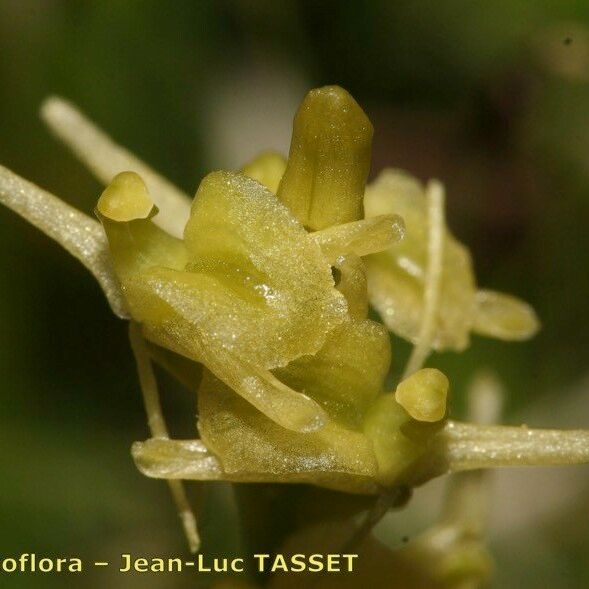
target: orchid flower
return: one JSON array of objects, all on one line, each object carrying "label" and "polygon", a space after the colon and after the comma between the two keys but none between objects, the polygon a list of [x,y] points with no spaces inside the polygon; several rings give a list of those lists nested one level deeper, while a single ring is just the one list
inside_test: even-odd
[{"label": "orchid flower", "polygon": [[[373,126],[355,100],[339,86],[311,90],[296,114],[289,157],[267,152],[237,171],[218,171],[205,176],[192,199],[104,134],[70,104],[56,97],[46,101],[41,110],[44,121],[107,186],[98,199],[95,220],[8,170],[0,167],[0,201],[53,238],[87,267],[101,285],[115,315],[128,321],[152,438],[133,444],[132,455],[139,469],[148,476],[168,480],[193,550],[200,546],[194,518],[180,480],[304,482],[352,493],[386,496],[394,490],[409,489],[444,473],[502,466],[589,463],[589,433],[461,423],[446,419],[449,381],[438,369],[422,367],[432,349],[464,349],[470,330],[506,339],[526,339],[539,325],[531,307],[513,297],[476,289],[468,250],[451,236],[444,220],[444,187],[434,179],[425,188],[405,174],[388,170],[367,187]],[[152,363],[159,364],[197,395],[197,439],[170,440],[161,409]],[[384,382],[392,360],[388,328],[416,344],[404,376],[394,391],[385,391]],[[384,325],[368,318],[369,300],[381,315]]]}]

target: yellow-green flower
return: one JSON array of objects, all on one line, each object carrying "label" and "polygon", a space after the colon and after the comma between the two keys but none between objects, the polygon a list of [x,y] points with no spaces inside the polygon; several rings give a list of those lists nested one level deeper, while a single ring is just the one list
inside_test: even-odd
[{"label": "yellow-green flower", "polygon": [[[289,158],[267,152],[237,171],[212,172],[202,180],[193,200],[112,141],[66,102],[51,98],[42,109],[43,117],[107,186],[95,208],[101,224],[5,169],[0,167],[0,201],[39,227],[85,264],[101,284],[116,315],[131,321],[131,342],[136,356],[152,438],[133,445],[133,456],[142,473],[169,481],[194,550],[199,546],[194,521],[179,479],[304,482],[355,493],[379,494],[418,485],[444,472],[505,465],[583,462],[589,460],[589,434],[463,424],[445,419],[449,380],[439,371],[422,366],[431,349],[464,349],[471,330],[507,339],[528,338],[537,328],[536,316],[526,304],[505,295],[476,290],[468,251],[445,229],[443,187],[434,180],[425,190],[410,177],[388,170],[366,189],[373,126],[349,93],[335,86],[310,91],[296,115]],[[152,363],[158,363],[198,396],[198,440],[170,440],[161,411]],[[415,343],[414,353],[395,392],[382,389],[392,356],[386,327]],[[369,294],[385,325],[368,319]]]},{"label": "yellow-green flower", "polygon": [[[390,330],[415,344],[418,340],[424,312],[424,291],[427,287],[428,239],[431,222],[429,218],[426,190],[416,179],[399,170],[387,169],[380,173],[377,179],[367,187],[365,198],[366,217],[370,217],[394,212],[402,216],[407,228],[406,237],[401,243],[383,252],[369,256],[366,260],[370,301]],[[470,332],[507,340],[523,340],[533,336],[539,328],[539,322],[532,308],[522,301],[511,296],[487,290],[477,290],[470,253],[450,232],[442,221],[442,261],[439,279],[439,298],[431,341],[432,347],[437,350],[462,350],[468,345]]]}]

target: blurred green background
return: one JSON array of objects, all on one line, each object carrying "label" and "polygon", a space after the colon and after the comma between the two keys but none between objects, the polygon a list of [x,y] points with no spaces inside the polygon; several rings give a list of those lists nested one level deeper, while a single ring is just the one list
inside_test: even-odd
[{"label": "blurred green background", "polygon": [[[435,356],[430,363],[446,370],[453,384],[453,415],[461,416],[463,389],[477,368],[494,368],[508,391],[504,422],[589,428],[589,3],[575,0],[420,1],[398,0],[345,1],[232,0],[220,1],[128,1],[0,0],[0,163],[89,212],[102,188],[43,127],[36,113],[43,98],[54,93],[70,99],[113,136],[190,193],[210,169],[235,168],[267,146],[287,152],[293,111],[309,88],[334,82],[347,88],[364,108],[375,126],[373,174],[385,166],[403,167],[421,178],[439,177],[448,187],[448,221],[455,234],[472,248],[480,285],[517,294],[537,307],[544,329],[531,344],[507,344],[475,338],[468,353]],[[114,559],[122,552],[162,555],[185,554],[184,542],[165,484],[141,477],[128,455],[131,442],[148,436],[124,323],[114,318],[92,277],[55,244],[6,209],[0,211],[0,557],[29,552],[56,556],[79,555],[89,560]],[[502,472],[496,476],[490,543],[499,562],[494,587],[589,587],[589,469],[581,467]],[[126,577],[98,569],[81,576],[1,575],[1,587],[161,587],[210,586],[193,575]],[[209,486],[201,528],[206,553],[239,552],[243,543],[231,491],[224,485]],[[400,516],[390,515],[378,529],[379,537],[392,545],[423,528],[434,518],[440,483],[417,493],[414,505]],[[194,400],[164,377],[167,410],[178,436],[193,436]],[[395,340],[395,368],[400,369],[408,348]]]}]

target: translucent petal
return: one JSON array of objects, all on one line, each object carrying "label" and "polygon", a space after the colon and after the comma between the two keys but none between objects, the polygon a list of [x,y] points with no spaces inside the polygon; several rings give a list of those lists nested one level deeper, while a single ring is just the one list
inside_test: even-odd
[{"label": "translucent petal", "polygon": [[286,168],[286,158],[282,155],[276,152],[270,151],[262,153],[247,164],[241,170],[243,174],[259,182],[268,188],[272,193],[276,194],[281,179]]},{"label": "translucent petal", "polygon": [[[197,298],[184,299],[184,293],[172,292],[169,287],[170,281],[167,279],[160,283],[162,291],[167,291],[161,300],[165,301],[170,292],[170,307],[182,317],[179,321],[172,316],[159,325],[151,323],[144,327],[146,336],[159,344],[195,360],[202,362],[221,379],[261,411],[286,428],[298,431],[312,431],[322,427],[328,421],[325,413],[316,403],[305,395],[297,392],[286,386],[269,372],[243,360],[236,351],[231,349],[231,342],[226,345],[215,334],[211,336],[207,329],[208,325],[206,321],[200,321],[202,309],[198,309],[198,315],[189,316],[186,311],[193,303],[197,308],[202,301]],[[160,288],[151,281],[152,293]]]},{"label": "translucent petal", "polygon": [[347,307],[344,297],[335,289],[330,267],[318,246],[311,241],[303,228],[271,193],[256,182],[244,176],[225,172],[216,172],[206,177],[199,187],[185,233],[185,241],[191,256],[190,272],[204,274],[219,285],[210,289],[210,303],[215,307],[209,317],[212,323],[210,331],[215,333],[244,359],[265,368],[284,366],[297,357],[317,352],[325,341],[329,332],[345,319]]},{"label": "translucent petal", "polygon": [[[220,460],[203,444],[202,440],[181,440],[152,438],[143,442],[134,442],[131,452],[136,465],[141,473],[151,478],[173,480],[191,480],[204,481],[219,480],[237,482],[311,483],[325,482],[324,486],[344,491],[366,494],[375,494],[379,489],[367,476],[338,472],[324,472],[321,466],[317,468],[302,468],[296,471],[286,472],[282,469],[267,471],[258,471],[248,468],[247,463],[242,463],[241,469],[225,473]],[[259,448],[253,447],[251,453],[259,452]],[[255,459],[250,465],[257,464],[259,460]],[[293,456],[293,462],[302,460]],[[248,455],[243,455],[244,460],[248,460]]]},{"label": "translucent petal", "polygon": [[[403,240],[391,247],[388,251],[368,256],[365,260],[368,273],[368,288],[370,301],[391,331],[415,343],[419,334],[423,312],[423,290],[427,258],[428,230],[426,201],[423,187],[414,179],[397,170],[386,170],[366,190],[365,204],[367,217],[395,213],[402,217],[406,226],[406,234]],[[434,348],[461,350],[467,346],[475,308],[475,285],[470,256],[467,249],[448,232],[445,237],[442,279],[438,313],[433,343]]]},{"label": "translucent petal", "polygon": [[366,115],[352,97],[345,90],[336,86],[328,86],[308,92],[294,119],[293,132],[287,167],[278,190],[278,196],[304,225],[314,231],[334,225],[359,220],[364,218],[362,200],[365,184],[369,171],[373,128]]},{"label": "translucent petal", "polygon": [[333,226],[311,233],[310,237],[320,246],[325,256],[333,263],[340,255],[353,253],[359,256],[364,256],[385,250],[402,238],[404,234],[404,222],[398,215],[381,215],[373,218]]},{"label": "translucent petal", "polygon": [[156,224],[175,236],[181,236],[190,211],[190,198],[176,187],[127,150],[116,143],[96,126],[70,103],[58,97],[51,97],[45,100],[41,108],[41,117],[55,135],[69,147],[74,153],[102,183],[109,184],[114,176],[120,172],[128,170],[136,172],[144,179],[154,200],[160,211],[154,220]]},{"label": "translucent petal", "polygon": [[254,480],[272,480],[286,482],[307,482],[351,492],[375,492],[375,486],[371,479],[375,475],[377,466],[370,442],[364,435],[330,422],[320,431],[309,433],[298,433],[287,430],[275,424],[211,375],[206,374],[199,392],[199,430],[206,446],[218,457],[227,476],[232,480],[251,480],[254,474],[261,473]]},{"label": "translucent petal", "polygon": [[[140,266],[149,263],[148,259],[132,255],[132,251],[123,247],[124,254],[129,254],[134,264],[138,258],[139,273],[123,279],[124,290],[134,319],[142,323],[145,336],[153,342],[181,355],[204,364],[230,386],[270,417],[286,428],[302,431],[314,430],[323,426],[327,419],[323,411],[314,401],[282,384],[269,372],[244,361],[225,338],[226,334],[214,331],[216,322],[226,311],[226,305],[216,306],[224,291],[216,281],[210,277],[156,266],[145,270]],[[136,221],[128,224],[117,224],[124,237],[131,234],[124,226],[150,223]],[[143,227],[134,227],[134,234],[140,233],[142,238],[148,231]],[[115,256],[119,268],[125,267],[125,257]],[[150,229],[157,235],[161,230],[152,224]],[[163,257],[165,249],[155,248],[158,255]],[[120,245],[115,236],[111,243]],[[118,232],[109,231],[109,238]],[[178,259],[170,256],[173,263]],[[238,312],[246,309],[233,309]]]},{"label": "translucent petal", "polygon": [[153,438],[143,442],[135,442],[132,447],[132,455],[139,470],[145,475],[154,478],[173,479],[218,480],[223,478],[223,471],[218,460],[206,447],[200,440],[174,440],[158,438]]},{"label": "translucent petal", "polygon": [[382,325],[369,320],[348,320],[332,332],[323,348],[313,356],[306,356],[294,361],[286,367],[274,372],[280,379],[294,389],[301,390],[322,405],[332,418],[350,428],[359,428],[368,406],[382,390],[383,381],[389,369],[391,354],[388,333]]},{"label": "translucent petal", "polygon": [[[305,432],[320,429],[328,420],[327,416],[318,404],[307,396],[292,389],[281,382],[268,371],[246,362],[234,351],[206,330],[207,325],[199,320],[200,315],[192,317],[186,314],[188,307],[196,309],[201,313],[200,300],[194,297],[184,298],[186,292],[180,292],[180,296],[170,288],[170,279],[166,278],[159,286],[149,280],[145,291],[144,310],[149,308],[167,304],[166,310],[149,311],[150,321],[144,323],[144,334],[157,344],[193,360],[201,362],[230,387],[271,419],[288,429]],[[159,299],[153,295],[159,291],[163,294]]]},{"label": "translucent petal", "polygon": [[487,290],[479,290],[476,295],[476,306],[473,330],[480,334],[507,340],[523,340],[528,339],[536,334],[540,327],[540,323],[533,308],[522,300],[506,294]]},{"label": "translucent petal", "polygon": [[103,230],[99,223],[48,192],[25,180],[0,165],[0,202],[21,216],[56,241],[90,270],[102,288],[114,313],[120,317],[127,318],[128,313],[118,280],[114,273],[109,254],[107,240]]}]

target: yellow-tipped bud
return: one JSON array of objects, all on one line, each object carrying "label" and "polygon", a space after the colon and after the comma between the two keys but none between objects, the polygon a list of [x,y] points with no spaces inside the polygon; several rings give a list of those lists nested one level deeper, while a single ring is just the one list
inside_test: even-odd
[{"label": "yellow-tipped bud", "polygon": [[97,204],[97,210],[103,216],[115,222],[127,222],[139,219],[145,219],[151,214],[154,204],[144,182],[140,176],[134,172],[127,171],[117,174],[101,195]]},{"label": "yellow-tipped bud", "polygon": [[401,382],[396,389],[395,396],[396,400],[407,412],[410,416],[419,421],[430,422],[436,422],[444,418],[446,410],[447,395],[449,387],[449,382],[446,376],[439,370],[432,368],[425,368],[416,372]]},{"label": "yellow-tipped bud", "polygon": [[278,190],[278,196],[304,225],[312,230],[319,230],[334,225],[358,220],[364,218],[363,203],[364,188],[370,167],[371,145],[373,128],[367,116],[349,93],[337,86],[328,86],[308,92],[294,119],[293,133],[287,167]]}]

